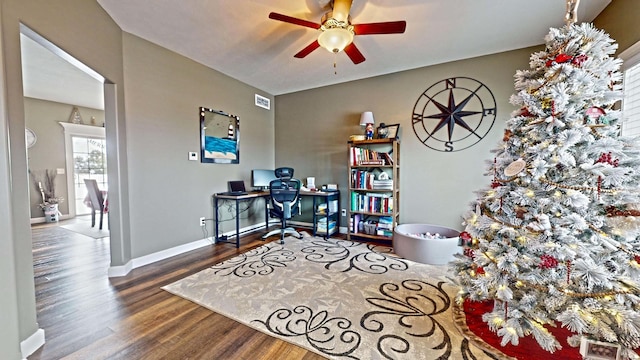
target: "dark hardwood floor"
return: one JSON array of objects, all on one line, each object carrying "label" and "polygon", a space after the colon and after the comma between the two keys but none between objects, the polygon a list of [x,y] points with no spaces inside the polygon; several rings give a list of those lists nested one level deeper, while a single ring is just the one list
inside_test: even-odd
[{"label": "dark hardwood floor", "polygon": [[198,359],[325,359],[319,355],[269,336],[165,291],[161,287],[248,250],[264,244],[258,233],[241,238],[241,249],[229,244],[212,245],[133,270],[126,277],[108,278],[109,256],[109,238],[96,239],[72,232],[61,227],[34,225],[33,230],[33,248],[38,324],[45,332],[46,343],[27,359],[32,360],[59,359]]}]

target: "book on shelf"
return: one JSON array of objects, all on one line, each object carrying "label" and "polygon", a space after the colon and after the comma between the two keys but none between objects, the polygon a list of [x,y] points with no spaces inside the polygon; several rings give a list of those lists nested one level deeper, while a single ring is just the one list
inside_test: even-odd
[{"label": "book on shelf", "polygon": [[383,155],[387,165],[393,165],[393,160],[392,156],[388,153],[384,152]]},{"label": "book on shelf", "polygon": [[358,229],[360,224],[361,215],[359,214],[354,214],[352,218],[351,231],[351,232],[356,233],[358,233]]},{"label": "book on shelf", "polygon": [[350,162],[352,166],[381,165],[393,165],[392,157],[388,153],[375,151],[370,149],[358,147],[351,147],[350,156]]},{"label": "book on shelf", "polygon": [[393,179],[375,179],[376,176],[374,172],[356,169],[352,169],[351,180],[351,187],[358,189],[365,189],[388,190],[393,190]]},{"label": "book on shelf", "polygon": [[327,218],[323,218],[319,220],[318,221],[316,227],[316,233],[322,233],[324,234],[329,233],[333,233],[336,229],[336,221],[332,220],[331,219],[328,223],[326,219]]},{"label": "book on shelf", "polygon": [[317,205],[316,213],[319,214],[326,214],[328,210],[329,214],[336,213],[338,210],[338,199],[329,201],[328,205],[325,203],[321,203]]},{"label": "book on shelf", "polygon": [[372,189],[383,190],[393,190],[393,180],[389,179],[390,180],[373,180],[372,185]]},{"label": "book on shelf", "polygon": [[393,236],[393,231],[391,230],[377,228],[376,231],[376,235],[380,236],[391,237]]},{"label": "book on shelf", "polygon": [[355,191],[351,191],[351,211],[355,211],[373,213],[383,213],[385,214],[393,212],[393,196],[389,196],[388,194],[374,193],[359,193]]}]

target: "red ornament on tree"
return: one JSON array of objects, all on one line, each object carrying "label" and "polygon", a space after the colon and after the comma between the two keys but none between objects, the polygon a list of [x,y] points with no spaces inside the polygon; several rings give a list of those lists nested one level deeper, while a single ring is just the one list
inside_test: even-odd
[{"label": "red ornament on tree", "polygon": [[634,258],[634,260],[638,263],[640,263],[640,255],[635,255]]},{"label": "red ornament on tree", "polygon": [[555,57],[555,62],[558,63],[564,63],[568,62],[572,60],[572,56],[571,56],[567,54],[560,54]]},{"label": "red ornament on tree", "polygon": [[521,111],[520,115],[526,117],[534,117],[534,116],[529,110],[527,107],[523,107],[521,110]]},{"label": "red ornament on tree", "polygon": [[556,267],[558,264],[558,260],[553,257],[549,255],[543,255],[540,257],[541,261],[539,267],[543,269],[550,269]]},{"label": "red ornament on tree", "polygon": [[474,255],[473,249],[469,248],[465,248],[463,251],[463,254],[468,257],[472,259],[476,258],[475,257],[475,253]]},{"label": "red ornament on tree", "polygon": [[596,163],[606,163],[613,166],[614,167],[618,167],[619,163],[619,159],[612,160],[611,152],[608,153],[602,153],[598,160],[597,159]]},{"label": "red ornament on tree", "polygon": [[584,62],[589,58],[584,53],[573,58],[571,62],[574,65],[581,67]]},{"label": "red ornament on tree", "polygon": [[479,267],[476,269],[476,273],[479,275],[484,275],[485,273],[485,269],[484,271],[483,267]]}]

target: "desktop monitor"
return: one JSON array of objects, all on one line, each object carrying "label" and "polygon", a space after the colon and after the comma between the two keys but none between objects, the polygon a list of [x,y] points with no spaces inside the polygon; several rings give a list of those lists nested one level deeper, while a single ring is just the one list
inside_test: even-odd
[{"label": "desktop monitor", "polygon": [[270,181],[278,179],[276,178],[274,170],[260,169],[253,169],[252,172],[252,187],[256,189],[265,189],[269,188]]}]

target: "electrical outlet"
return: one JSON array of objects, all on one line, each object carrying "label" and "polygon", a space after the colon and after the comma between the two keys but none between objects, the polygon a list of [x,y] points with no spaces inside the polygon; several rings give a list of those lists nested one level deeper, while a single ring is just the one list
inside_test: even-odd
[{"label": "electrical outlet", "polygon": [[199,224],[201,227],[205,226],[205,217],[200,217],[199,220]]},{"label": "electrical outlet", "polygon": [[346,216],[346,209],[341,209],[341,214],[342,216]]}]

